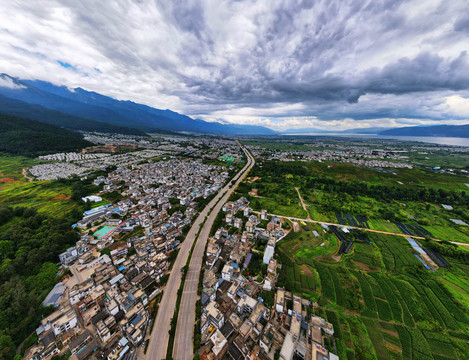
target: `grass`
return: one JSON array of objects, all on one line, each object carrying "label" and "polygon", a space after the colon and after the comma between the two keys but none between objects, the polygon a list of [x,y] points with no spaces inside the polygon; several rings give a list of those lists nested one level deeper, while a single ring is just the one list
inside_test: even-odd
[{"label": "grass", "polygon": [[270,213],[289,217],[302,218],[306,218],[308,214],[299,204],[299,200],[297,196],[296,198],[291,199],[289,204],[281,204],[274,199],[266,198],[257,198],[252,202],[252,206],[254,210],[260,211],[262,209],[266,209]]},{"label": "grass", "polygon": [[370,219],[369,218],[368,223],[371,229],[395,233],[401,233],[401,232],[397,226],[393,223],[386,220],[378,219]]},{"label": "grass", "polygon": [[34,181],[30,182],[22,175],[22,169],[34,165],[37,161],[26,157],[1,155],[0,158],[0,202],[6,205],[13,206],[23,206],[33,208],[44,214],[55,216],[59,214],[67,213],[76,208],[77,204],[70,200],[71,192],[70,186],[56,181]]},{"label": "grass", "polygon": [[267,141],[259,140],[253,141],[243,141],[243,144],[250,146],[258,146],[268,150],[285,150],[302,151],[306,151],[311,150],[311,147],[301,144],[293,142],[283,141],[281,142],[277,141],[273,141],[265,140]]},{"label": "grass", "polygon": [[105,200],[101,200],[103,201],[95,202],[91,203],[91,209],[93,209],[103,205],[107,205],[111,204],[107,201]]},{"label": "grass", "polygon": [[434,225],[432,226],[424,226],[427,230],[431,232],[436,238],[444,240],[451,241],[469,243],[469,236],[459,231],[454,228],[449,226],[444,226]]},{"label": "grass", "polygon": [[22,169],[31,167],[39,163],[37,160],[30,158],[22,156],[13,156],[5,154],[0,153],[0,178],[11,178],[15,180],[24,181],[25,179],[22,173]]}]

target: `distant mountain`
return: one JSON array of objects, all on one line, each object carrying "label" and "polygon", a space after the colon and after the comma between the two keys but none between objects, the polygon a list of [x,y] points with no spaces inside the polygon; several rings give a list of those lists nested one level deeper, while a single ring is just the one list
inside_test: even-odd
[{"label": "distant mountain", "polygon": [[162,110],[129,101],[120,101],[94,92],[90,92],[80,88],[72,89],[62,86],[57,86],[47,82],[35,80],[20,80],[1,73],[0,78],[0,95],[12,99],[40,106],[76,117],[97,121],[115,126],[128,127],[148,132],[157,131],[179,131],[218,134],[243,135],[263,135],[276,134],[273,130],[264,127],[226,124],[206,122],[201,120],[195,120],[185,115],[168,110]]},{"label": "distant mountain", "polygon": [[345,130],[326,130],[314,128],[310,128],[290,129],[282,132],[282,134],[377,134],[382,131],[386,130],[389,128],[377,127],[371,127],[367,128],[357,128]]},{"label": "distant mountain", "polygon": [[0,151],[3,151],[14,154],[30,156],[34,156],[43,153],[47,153],[63,151],[76,151],[93,144],[83,139],[81,134],[52,125],[23,118],[0,113]]},{"label": "distant mountain", "polygon": [[97,121],[85,119],[54,110],[48,109],[39,105],[31,104],[4,96],[0,94],[0,111],[6,114],[22,117],[73,130],[95,132],[114,133],[146,136],[146,133],[140,130],[126,127],[121,127]]},{"label": "distant mountain", "polygon": [[301,128],[297,129],[288,129],[279,133],[284,134],[322,134],[331,133],[331,131],[329,130],[325,130],[314,128]]},{"label": "distant mountain", "polygon": [[390,128],[382,127],[370,127],[368,128],[357,128],[341,131],[342,134],[378,134],[383,131],[387,130]]},{"label": "distant mountain", "polygon": [[379,135],[406,136],[418,136],[441,137],[458,137],[469,138],[469,124],[464,125],[445,125],[425,126],[405,127],[390,129],[380,132]]}]

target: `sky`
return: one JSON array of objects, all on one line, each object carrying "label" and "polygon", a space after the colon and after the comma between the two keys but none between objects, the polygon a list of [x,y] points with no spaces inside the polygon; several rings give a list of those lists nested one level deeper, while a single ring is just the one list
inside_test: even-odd
[{"label": "sky", "polygon": [[269,0],[132,1],[54,0],[21,1],[1,0],[0,5],[0,71],[22,79],[38,79],[73,88],[80,87],[119,99],[130,100],[159,108],[177,111],[202,120],[267,126],[276,130],[311,128],[338,130],[350,128],[469,123],[469,13],[466,0],[371,1]]}]

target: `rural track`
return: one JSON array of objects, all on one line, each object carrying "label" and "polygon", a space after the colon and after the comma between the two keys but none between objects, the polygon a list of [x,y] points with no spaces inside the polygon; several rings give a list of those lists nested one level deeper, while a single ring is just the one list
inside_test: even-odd
[{"label": "rural track", "polygon": [[[292,219],[296,221],[303,222],[317,223],[322,224],[336,226],[341,227],[345,226],[348,228],[360,230],[377,233],[388,235],[394,235],[404,237],[408,237],[423,240],[426,238],[424,237],[418,236],[384,231],[358,227],[347,225],[322,221],[315,220],[311,219],[304,219],[275,214],[268,213],[268,215],[286,219]],[[449,241],[450,243],[466,247],[469,247],[469,243],[463,243],[459,242]],[[432,238],[432,240],[439,241],[444,241],[440,239]],[[253,211],[253,213],[260,214],[260,211]]]}]

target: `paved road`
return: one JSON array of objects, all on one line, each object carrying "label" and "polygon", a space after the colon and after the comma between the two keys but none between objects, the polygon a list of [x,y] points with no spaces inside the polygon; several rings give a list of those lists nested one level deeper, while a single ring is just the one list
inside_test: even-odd
[{"label": "paved road", "polygon": [[81,284],[83,280],[80,272],[78,271],[75,264],[74,266],[73,264],[70,268],[71,271],[76,280],[76,284]]},{"label": "paved road", "polygon": [[202,266],[203,257],[211,229],[215,219],[229,196],[243,179],[254,164],[254,159],[251,154],[243,148],[248,158],[247,166],[236,182],[231,188],[227,194],[213,209],[200,233],[191,258],[188,271],[184,285],[183,293],[180,305],[174,343],[173,358],[177,360],[193,360],[193,351],[196,303],[198,299],[197,293],[199,282],[199,277]]},{"label": "paved road", "polygon": [[[356,227],[348,225],[333,223],[322,221],[313,220],[309,218],[305,219],[298,218],[268,213],[268,215],[277,217],[279,218],[292,219],[295,221],[304,222],[321,223],[327,225],[334,225],[340,227],[345,226],[348,228],[362,230],[370,232],[385,234],[390,235],[395,235],[404,237],[408,237],[422,240],[425,239],[424,237],[399,233],[390,232],[365,228]],[[451,243],[465,247],[469,247],[469,243],[465,243],[450,241]],[[252,212],[254,213],[261,214],[257,210]],[[435,238],[432,240],[439,241],[443,241]]]},{"label": "paved road", "polygon": [[[223,197],[228,190],[231,193],[246,173],[252,166],[254,158],[242,147],[248,157],[248,161],[241,171],[236,175],[235,179],[239,179],[234,186],[230,187],[231,180],[203,210],[199,215],[193,224],[180,248],[178,255],[175,261],[161,300],[157,316],[153,325],[153,329],[146,357],[149,360],[160,360],[166,358],[167,347],[169,340],[170,323],[174,313],[177,299],[177,292],[179,288],[181,280],[181,269],[185,266],[188,256],[196,235],[200,227],[211,208]],[[198,275],[188,273],[186,277],[185,283],[190,283],[194,281],[194,275],[198,279]],[[176,339],[174,343],[176,349],[179,345]],[[192,354],[192,338],[189,345]],[[229,195],[222,198],[225,202]],[[194,304],[193,317],[195,317],[195,306]],[[194,324],[191,327],[193,332]],[[195,288],[197,292],[197,284]]]}]

